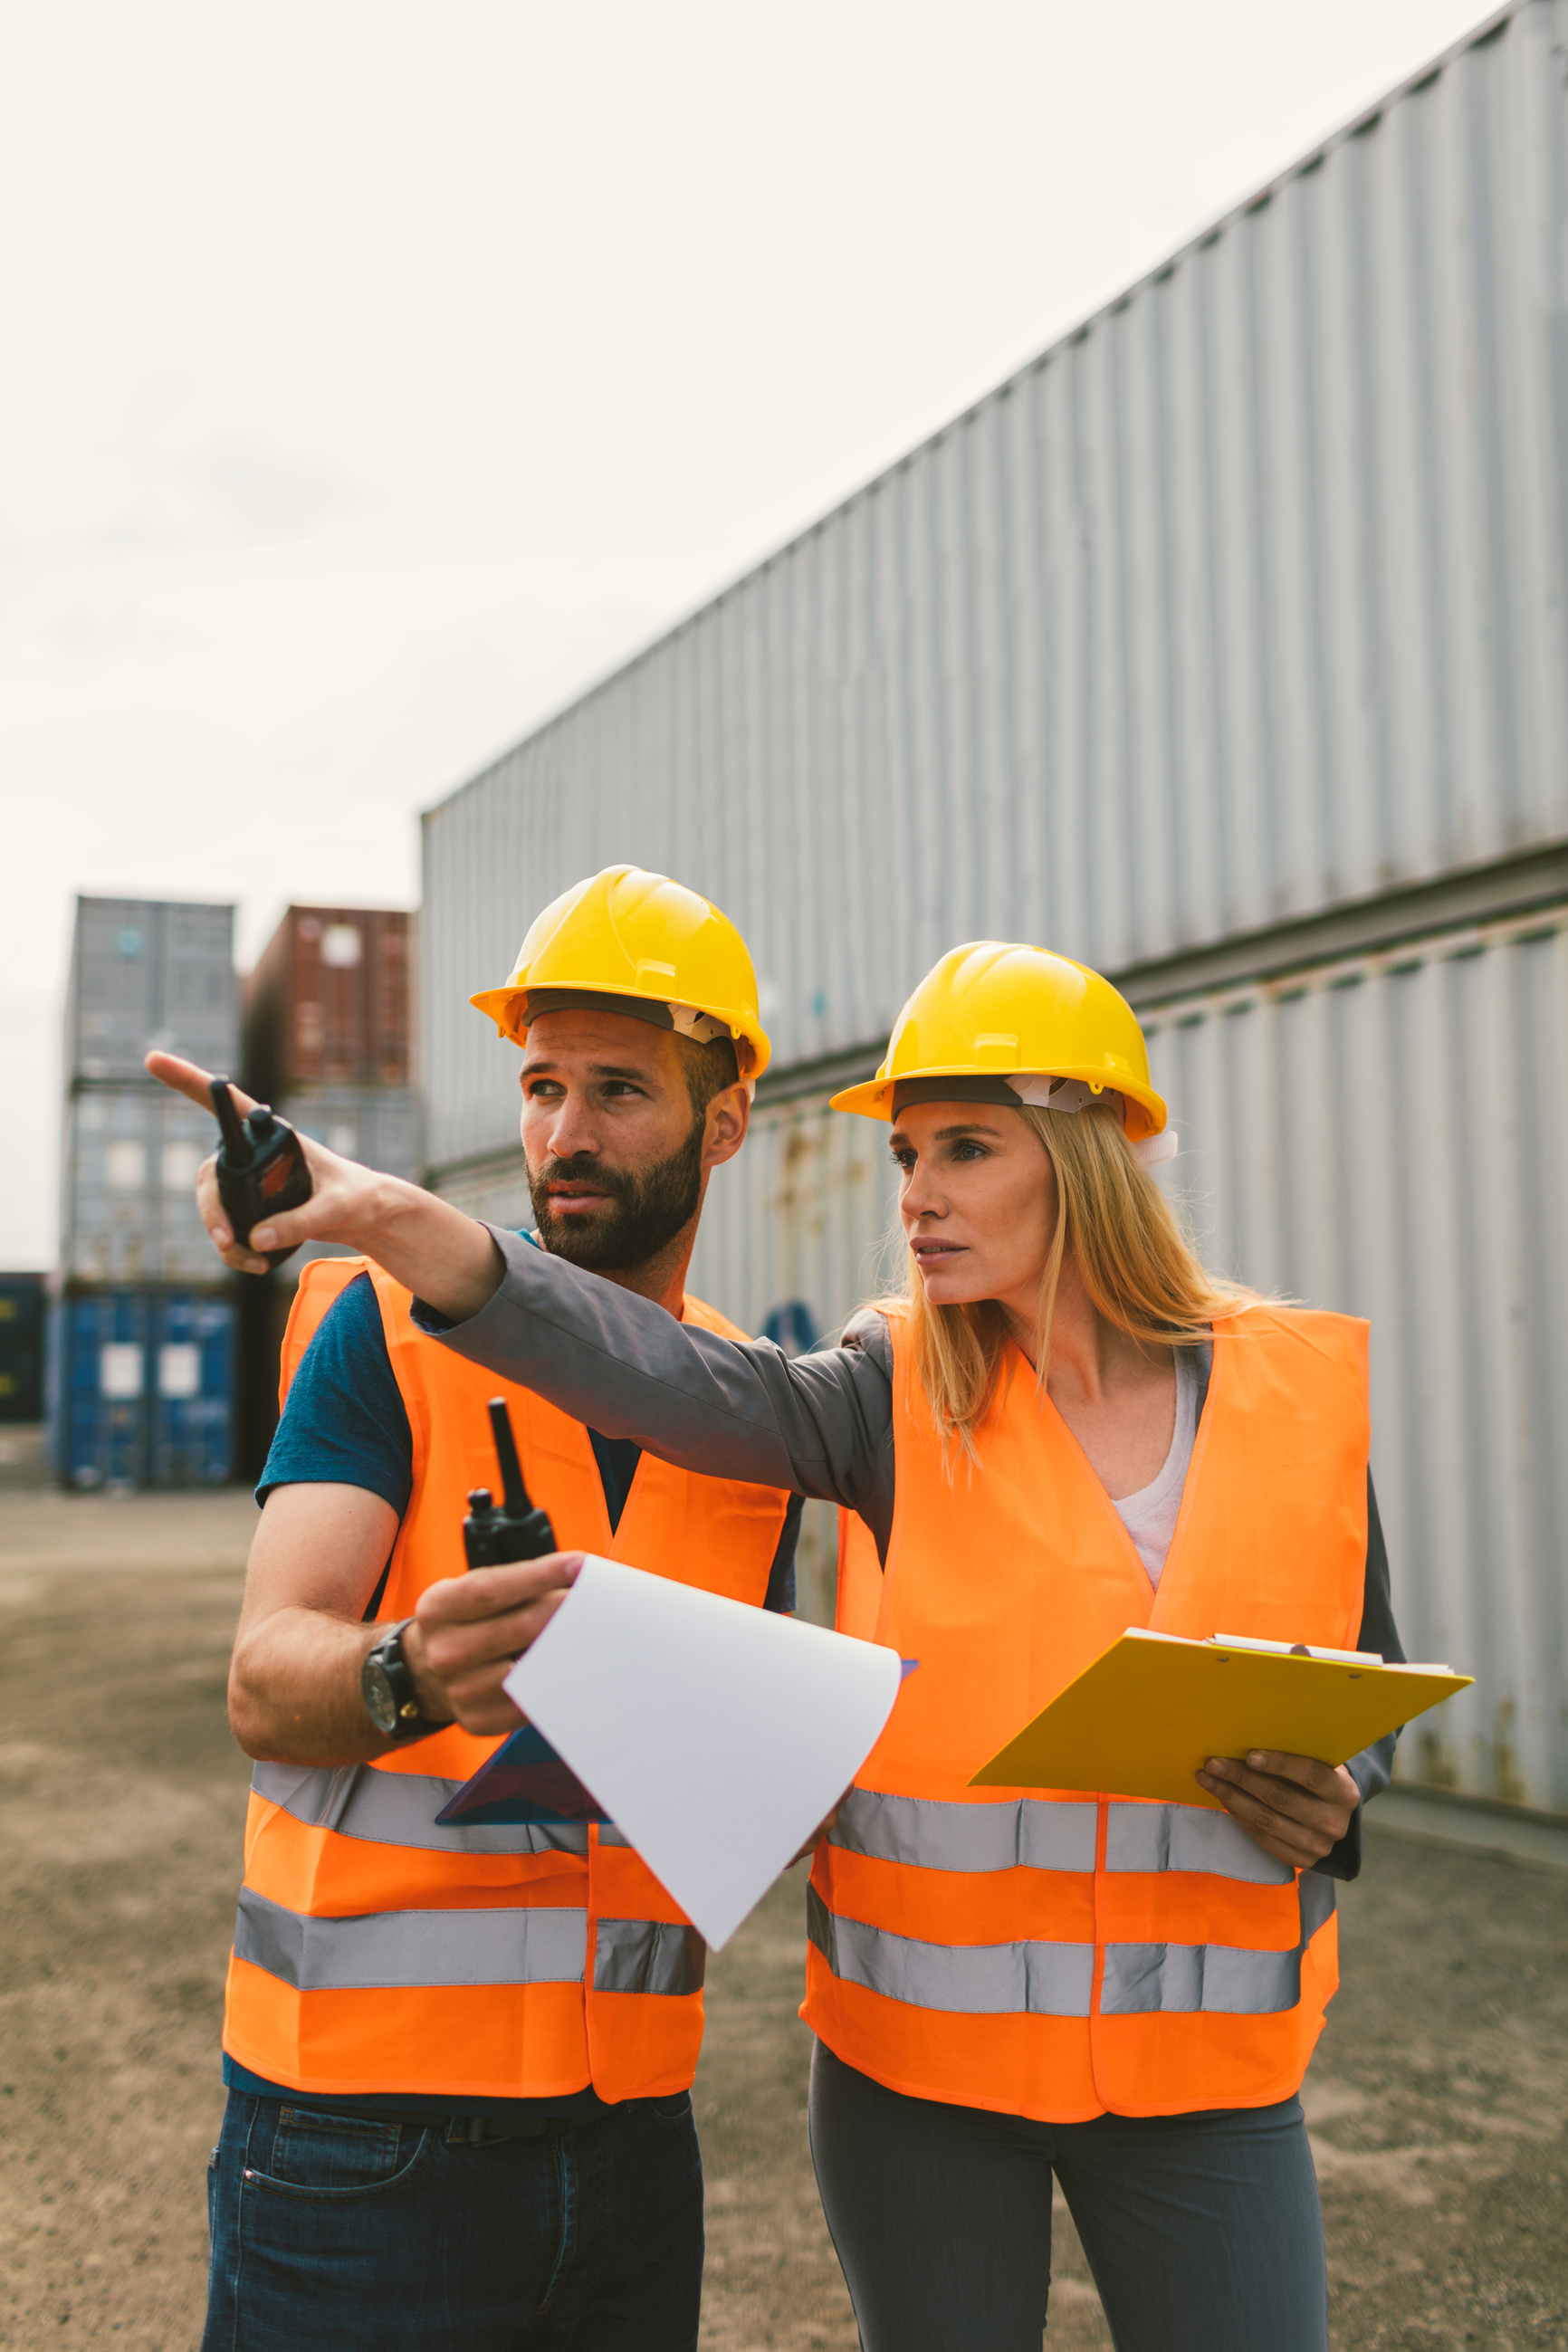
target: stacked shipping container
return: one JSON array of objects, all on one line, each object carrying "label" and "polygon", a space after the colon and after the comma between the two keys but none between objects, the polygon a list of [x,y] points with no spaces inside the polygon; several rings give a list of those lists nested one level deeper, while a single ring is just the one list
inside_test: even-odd
[{"label": "stacked shipping container", "polygon": [[215,1483],[233,1468],[236,1312],[233,1284],[223,1277],[195,1210],[193,1180],[216,1133],[210,1118],[147,1079],[142,1056],[157,1045],[226,1073],[237,1065],[238,1011],[230,906],[79,898],[68,995],[59,1295],[50,1315],[48,1404],[50,1460],[64,1484],[84,1487]]},{"label": "stacked shipping container", "polygon": [[[411,1015],[412,919],[405,910],[293,906],[289,908],[247,982],[245,995],[245,1063],[248,1085],[299,1128],[336,1151],[400,1177],[417,1178],[422,1167],[421,1119],[415,1078]],[[259,1469],[276,1423],[279,1349],[301,1266],[313,1255],[337,1253],[308,1249],[263,1281],[247,1284],[244,1296],[243,1455],[247,1473]]]},{"label": "stacked shipping container", "polygon": [[531,914],[580,875],[623,857],[680,875],[733,914],[753,945],[775,1050],[745,1154],[715,1181],[693,1284],[751,1328],[831,1327],[874,1282],[892,1191],[880,1129],[826,1113],[827,1091],[873,1066],[898,1004],[937,953],[964,937],[1032,937],[1113,973],[1151,1023],[1154,1059],[1188,1147],[1171,1181],[1195,1229],[1247,1279],[1374,1318],[1375,1463],[1408,1641],[1477,1668],[1478,1688],[1402,1755],[1402,1774],[1501,1801],[1568,1810],[1568,1489],[1548,1433],[1568,1412],[1568,1206],[1557,1136],[1568,1070],[1568,415],[1565,383],[1568,0],[1521,0],[426,816],[425,1003],[433,1182],[476,1211],[516,1219],[513,1063],[465,1002],[503,970]]},{"label": "stacked shipping container", "polygon": [[43,1394],[45,1276],[34,1272],[0,1273],[0,1423],[36,1423],[42,1418]]}]

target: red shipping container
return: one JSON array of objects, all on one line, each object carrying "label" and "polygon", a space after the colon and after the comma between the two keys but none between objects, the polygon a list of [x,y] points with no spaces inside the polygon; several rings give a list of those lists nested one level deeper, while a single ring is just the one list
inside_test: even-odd
[{"label": "red shipping container", "polygon": [[304,1085],[407,1086],[411,1081],[411,917],[404,910],[290,906],[251,974],[246,992],[246,1076],[254,1088],[272,1100]]}]

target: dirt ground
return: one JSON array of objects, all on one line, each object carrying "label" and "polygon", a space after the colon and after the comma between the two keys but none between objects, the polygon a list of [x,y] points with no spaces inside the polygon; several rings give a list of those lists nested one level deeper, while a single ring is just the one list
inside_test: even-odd
[{"label": "dirt ground", "polygon": [[[0,1431],[0,2340],[11,2352],[118,2344],[183,2352],[197,2342],[205,2270],[204,2170],[223,2104],[217,2064],[220,1985],[232,1922],[246,1766],[229,1740],[222,1710],[225,1668],[253,1512],[246,1496],[66,1497],[42,1488],[32,1439]],[[1346,1979],[1306,2093],[1329,2228],[1335,2350],[1474,2345],[1511,2352],[1568,2342],[1568,1873],[1373,1830],[1368,1874],[1342,1900]],[[704,2352],[809,2347],[852,2352],[856,2332],[813,2186],[803,2125],[808,2038],[798,2021],[803,1886],[784,1883],[710,1969],[709,2037],[696,2093],[709,2179]],[[1048,2345],[1078,2352],[1110,2343],[1080,2251],[1060,2210]]]}]

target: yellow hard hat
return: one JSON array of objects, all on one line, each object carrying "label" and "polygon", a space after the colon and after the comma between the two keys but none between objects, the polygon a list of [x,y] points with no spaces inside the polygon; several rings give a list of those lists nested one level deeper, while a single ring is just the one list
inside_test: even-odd
[{"label": "yellow hard hat", "polygon": [[500,1034],[522,1044],[531,1021],[547,1010],[574,1008],[597,997],[623,1000],[616,1009],[706,1043],[727,1034],[735,1044],[740,1076],[753,1082],[769,1065],[771,1047],[760,1021],[757,983],[751,958],[739,930],[710,901],[666,877],[623,864],[608,867],[563,892],[535,919],[520,948],[513,971],[504,985],[474,994],[469,1002],[494,1020]]},{"label": "yellow hard hat", "polygon": [[[1126,1135],[1136,1144],[1164,1133],[1167,1106],[1152,1087],[1144,1038],[1131,1007],[1104,978],[1079,963],[1029,945],[979,940],[949,950],[915,990],[895,1021],[886,1056],[875,1078],[833,1096],[832,1108],[889,1121],[912,1101],[975,1100],[1073,1111],[1100,1099],[1121,1104]],[[1168,1151],[1147,1151],[1144,1158],[1164,1158]]]}]

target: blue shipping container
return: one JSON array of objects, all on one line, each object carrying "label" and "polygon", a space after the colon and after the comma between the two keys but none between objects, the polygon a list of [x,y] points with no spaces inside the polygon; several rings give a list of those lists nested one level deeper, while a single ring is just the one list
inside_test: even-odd
[{"label": "blue shipping container", "polygon": [[118,1289],[73,1297],[54,1307],[51,1317],[48,1413],[50,1465],[64,1485],[85,1489],[216,1484],[231,1475],[236,1310],[231,1301],[168,1291]]},{"label": "blue shipping container", "polygon": [[157,1486],[206,1485],[226,1482],[232,1471],[235,1388],[236,1309],[231,1302],[162,1294],[154,1300],[153,1343],[156,1353],[151,1418],[151,1480]]}]

